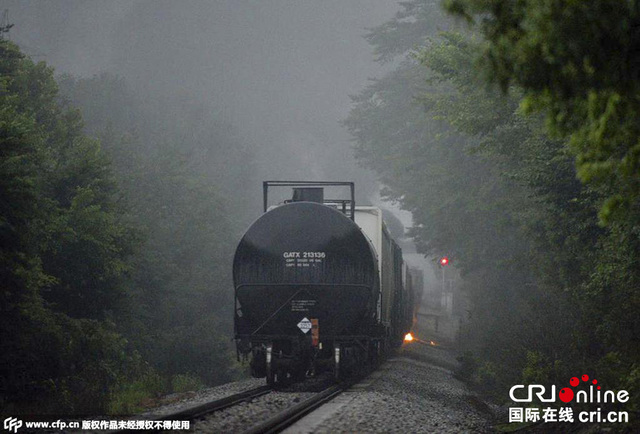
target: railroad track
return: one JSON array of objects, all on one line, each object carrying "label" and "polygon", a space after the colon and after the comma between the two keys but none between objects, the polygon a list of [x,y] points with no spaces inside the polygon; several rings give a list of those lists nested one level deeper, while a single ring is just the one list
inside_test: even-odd
[{"label": "railroad track", "polygon": [[273,388],[269,386],[262,386],[242,392],[217,400],[207,403],[175,413],[158,418],[157,420],[193,420],[238,404],[272,392]]},{"label": "railroad track", "polygon": [[[286,408],[265,420],[249,427],[243,434],[274,433],[282,431],[305,416],[333,399],[358,381],[354,380],[344,383],[331,385],[298,403]],[[277,390],[269,386],[262,386],[187,409],[155,418],[154,421],[177,420],[189,420],[193,422],[204,419],[218,412],[273,392]],[[118,433],[126,431],[113,431]]]},{"label": "railroad track", "polygon": [[[344,383],[330,386],[301,402],[285,409],[268,419],[253,426],[244,432],[244,434],[267,434],[280,432],[311,412],[330,401],[352,385],[352,383]],[[270,393],[275,390],[269,386],[261,386],[220,399],[174,413],[169,414],[153,419],[157,421],[172,420],[196,420],[241,403]]]},{"label": "railroad track", "polygon": [[286,409],[267,420],[255,425],[242,434],[267,434],[278,433],[291,425],[306,415],[330,401],[348,388],[351,384],[339,384],[327,388],[313,396],[293,406]]},{"label": "railroad track", "polygon": [[[273,388],[269,386],[261,386],[256,388],[251,389],[216,400],[193,407],[174,413],[168,414],[152,419],[154,421],[179,420],[194,420],[210,414],[233,406],[246,401],[265,395],[272,392]],[[112,431],[112,433],[120,433],[129,432],[126,430],[120,430],[116,431]]]}]

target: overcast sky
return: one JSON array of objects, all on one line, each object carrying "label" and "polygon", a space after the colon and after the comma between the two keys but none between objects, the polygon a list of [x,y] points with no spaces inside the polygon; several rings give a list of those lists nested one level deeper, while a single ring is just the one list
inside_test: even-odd
[{"label": "overcast sky", "polygon": [[362,37],[368,27],[379,25],[393,16],[398,5],[387,0],[354,0],[166,1],[18,1],[0,2],[9,11],[11,21],[16,24],[10,36],[39,60],[45,60],[59,71],[85,76],[107,71],[122,75],[136,85],[181,94],[221,107],[253,138],[281,136],[285,139],[298,135],[335,138],[338,128],[337,122],[348,114],[350,94],[354,94],[366,84],[367,78],[381,75],[380,67],[374,63],[370,47]]},{"label": "overcast sky", "polygon": [[[370,199],[375,202],[376,185],[374,175],[358,167],[352,156],[349,134],[338,124],[350,111],[350,95],[358,93],[370,78],[381,77],[390,66],[377,65],[373,60],[372,49],[362,36],[371,28],[388,21],[399,8],[397,2],[386,0],[250,0],[184,1],[150,0],[125,1],[31,0],[0,0],[0,9],[8,9],[10,20],[15,25],[9,36],[36,60],[43,60],[56,68],[56,72],[86,77],[104,72],[120,75],[145,95],[162,94],[208,106],[236,127],[241,137],[257,145],[257,160],[263,162],[259,176],[272,179],[299,178],[356,181],[356,191],[366,191]],[[411,225],[410,214],[393,210],[407,227]]]},{"label": "overcast sky", "polygon": [[381,24],[392,17],[398,8],[397,2],[385,0],[307,0],[141,1],[13,0],[0,2],[2,9],[8,9],[13,28],[10,37],[36,60],[44,60],[55,67],[57,72],[85,76],[106,72],[120,75],[146,95],[163,94],[207,105],[218,111],[219,116],[232,123],[243,138],[257,145],[264,176],[272,179],[305,176],[312,179],[355,180],[360,190],[374,191],[372,175],[358,167],[353,159],[348,134],[338,123],[349,114],[350,96],[365,87],[369,78],[382,76],[386,68],[373,62],[372,49],[364,39],[367,29]]}]

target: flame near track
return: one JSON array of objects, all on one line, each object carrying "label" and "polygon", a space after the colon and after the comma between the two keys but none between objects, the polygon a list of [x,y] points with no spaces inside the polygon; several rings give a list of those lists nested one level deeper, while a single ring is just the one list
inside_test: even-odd
[{"label": "flame near track", "polygon": [[413,342],[421,343],[421,344],[433,346],[437,346],[440,345],[436,342],[432,340],[425,341],[425,340],[420,339],[415,336],[410,332],[404,336],[404,343],[407,344]]}]

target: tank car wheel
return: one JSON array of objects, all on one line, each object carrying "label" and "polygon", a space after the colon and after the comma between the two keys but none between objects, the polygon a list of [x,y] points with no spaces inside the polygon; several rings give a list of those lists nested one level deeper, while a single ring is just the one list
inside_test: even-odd
[{"label": "tank car wheel", "polygon": [[340,365],[341,357],[341,346],[337,345],[334,349],[334,377],[336,380],[340,380],[342,375],[343,375]]},{"label": "tank car wheel", "polygon": [[268,344],[266,350],[266,381],[268,386],[274,386],[276,382],[276,373],[274,368],[273,370],[272,362],[273,358],[272,357],[272,352],[273,348],[272,344]]},{"label": "tank car wheel", "polygon": [[261,378],[265,376],[266,370],[266,352],[262,349],[258,348],[254,348],[252,358],[250,363],[251,375],[255,378]]},{"label": "tank car wheel", "polygon": [[306,371],[304,368],[300,367],[296,367],[291,373],[291,380],[294,382],[301,382],[305,380],[306,378]]},{"label": "tank car wheel", "polygon": [[275,386],[276,380],[277,378],[275,373],[274,373],[270,367],[267,367],[266,377],[266,381],[268,386]]}]

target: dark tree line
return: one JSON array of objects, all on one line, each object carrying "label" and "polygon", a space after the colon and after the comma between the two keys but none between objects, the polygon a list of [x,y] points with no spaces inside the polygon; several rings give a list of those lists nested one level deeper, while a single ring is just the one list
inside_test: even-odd
[{"label": "dark tree line", "polygon": [[0,41],[0,179],[2,195],[0,221],[2,305],[2,339],[0,355],[1,406],[5,414],[132,412],[141,399],[159,394],[228,381],[240,373],[232,358],[229,272],[233,243],[243,225],[241,197],[251,177],[238,172],[238,166],[250,173],[249,150],[241,143],[230,126],[215,121],[215,114],[181,101],[158,101],[131,91],[123,79],[105,75],[88,79],[61,77],[58,84],[46,63],[34,63],[9,41]]},{"label": "dark tree line", "polygon": [[12,43],[0,41],[2,173],[2,313],[0,317],[3,333],[1,359],[3,408],[53,410],[71,408],[77,411],[87,411],[96,396],[106,396],[109,387],[133,359],[127,351],[125,339],[116,333],[111,322],[118,304],[126,294],[125,275],[131,268],[130,260],[137,243],[137,233],[126,221],[124,211],[117,201],[117,189],[113,175],[97,141],[83,135],[80,116],[76,110],[66,109],[56,103],[57,88],[50,69],[43,63],[35,64],[23,56]]},{"label": "dark tree line", "polygon": [[[504,402],[510,386],[524,382],[550,384],[564,383],[577,371],[591,372],[612,389],[625,389],[638,396],[640,348],[640,215],[638,206],[636,153],[638,135],[634,133],[636,92],[622,92],[623,84],[605,73],[618,61],[603,55],[601,28],[619,21],[613,16],[603,15],[596,2],[576,2],[568,14],[555,13],[561,2],[450,2],[450,9],[480,22],[480,33],[447,19],[437,3],[420,0],[405,3],[395,19],[371,31],[368,37],[382,62],[402,57],[394,71],[374,82],[354,98],[354,108],[345,123],[356,140],[355,150],[361,161],[378,172],[387,196],[414,214],[414,226],[411,233],[423,253],[437,255],[446,251],[463,274],[464,290],[473,304],[461,337],[466,351],[462,374]],[[554,33],[567,31],[564,19],[579,20],[580,12],[599,25],[563,38]],[[563,76],[583,55],[598,72],[581,81]],[[515,34],[531,28],[530,19],[539,24],[539,33]],[[542,54],[556,49],[567,55],[547,58]],[[611,37],[623,39],[630,50],[634,43],[614,32]],[[436,21],[447,27],[439,34],[431,23]],[[493,77],[503,88],[491,86],[486,78]],[[542,60],[556,63],[541,71]],[[637,410],[637,399],[628,409]],[[573,38],[585,38],[572,46]]]}]

